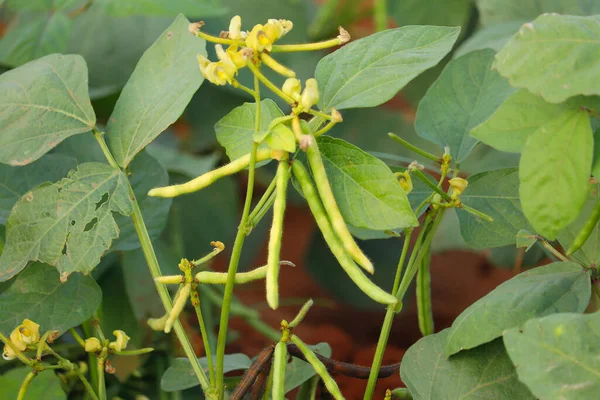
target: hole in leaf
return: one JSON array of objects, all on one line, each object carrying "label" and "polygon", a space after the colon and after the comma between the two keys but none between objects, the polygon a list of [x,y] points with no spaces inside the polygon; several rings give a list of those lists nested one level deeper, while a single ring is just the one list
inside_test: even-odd
[{"label": "hole in leaf", "polygon": [[95,210],[98,210],[102,205],[108,201],[109,197],[108,193],[105,193],[102,197],[96,204]]},{"label": "hole in leaf", "polygon": [[76,222],[75,220],[71,220],[70,223],[71,226],[75,226]]},{"label": "hole in leaf", "polygon": [[51,216],[49,212],[47,211],[43,213],[44,217],[49,218]]},{"label": "hole in leaf", "polygon": [[89,222],[88,222],[84,228],[84,232],[88,232],[88,231],[92,230],[97,223],[99,218],[95,217]]},{"label": "hole in leaf", "polygon": [[67,255],[67,243],[65,243],[63,247],[62,252],[63,255]]}]

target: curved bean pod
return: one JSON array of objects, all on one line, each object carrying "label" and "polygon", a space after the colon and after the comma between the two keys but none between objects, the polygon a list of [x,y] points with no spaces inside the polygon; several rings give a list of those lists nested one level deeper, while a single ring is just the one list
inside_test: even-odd
[{"label": "curved bean pod", "polygon": [[325,209],[330,219],[334,230],[346,250],[355,261],[368,272],[373,273],[374,268],[371,262],[361,250],[349,231],[342,215],[338,207],[326,174],[325,169],[316,140],[313,140],[306,150],[307,158],[313,174],[318,191]]},{"label": "curved bean pod", "polygon": [[302,190],[311,210],[327,244],[338,261],[347,274],[360,289],[371,298],[376,301],[383,304],[396,304],[398,300],[395,296],[386,292],[369,280],[353,261],[339,241],[332,228],[319,197],[306,169],[297,158],[292,164],[292,168],[293,172],[301,186]]},{"label": "curved bean pod", "polygon": [[584,225],[571,244],[569,248],[566,253],[567,256],[571,255],[581,248],[585,243],[594,229],[596,225],[600,219],[600,202],[599,200],[592,212],[590,216]]},{"label": "curved bean pod", "polygon": [[289,164],[287,158],[280,161],[278,166],[276,178],[277,179],[275,199],[273,207],[273,218],[268,248],[268,255],[266,279],[266,295],[269,306],[273,309],[277,309],[279,297],[278,286],[278,281],[280,262],[280,253],[283,230],[283,222],[286,205],[286,196],[289,177]]},{"label": "curved bean pod", "polygon": [[[189,193],[195,192],[207,187],[219,179],[239,172],[248,167],[250,163],[250,153],[249,153],[223,166],[206,173],[186,183],[151,189],[148,193],[149,196],[157,197],[170,198]],[[264,161],[271,158],[271,149],[262,149],[257,151],[256,158],[256,162]]]},{"label": "curved bean pod", "polygon": [[325,366],[317,357],[313,351],[309,349],[303,341],[295,335],[291,335],[291,340],[300,350],[306,359],[311,365],[317,374],[320,376],[331,395],[337,400],[343,400],[344,398],[336,382],[330,375]]},{"label": "curved bean pod", "polygon": [[287,362],[287,345],[282,342],[278,342],[275,349],[272,367],[273,378],[272,387],[272,399],[284,399],[285,391],[285,378]]}]

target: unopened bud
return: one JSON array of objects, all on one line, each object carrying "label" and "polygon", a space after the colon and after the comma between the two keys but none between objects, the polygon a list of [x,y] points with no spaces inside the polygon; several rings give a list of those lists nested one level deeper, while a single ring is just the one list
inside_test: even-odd
[{"label": "unopened bud", "polygon": [[468,185],[468,181],[462,178],[456,177],[454,178],[453,178],[448,181],[452,189],[451,198],[453,199],[457,199],[464,191],[466,189]]},{"label": "unopened bud", "polygon": [[241,25],[242,23],[241,18],[239,15],[235,15],[230,21],[229,29],[228,34],[229,38],[235,40],[244,38],[241,31]]},{"label": "unopened bud", "polygon": [[309,110],[313,105],[317,104],[319,100],[319,95],[318,84],[315,78],[311,78],[306,81],[304,90],[301,95],[300,104],[304,110]]},{"label": "unopened bud", "polygon": [[99,339],[95,337],[92,337],[85,340],[85,344],[84,348],[86,352],[90,353],[94,353],[98,352],[102,350],[102,345]]},{"label": "unopened bud", "polygon": [[331,111],[332,122],[338,123],[343,121],[342,115],[341,115],[339,111],[338,111],[334,108],[332,108]]},{"label": "unopened bud", "polygon": [[287,78],[282,87],[282,91],[293,99],[297,102],[300,101],[301,85],[301,81],[296,78]]}]

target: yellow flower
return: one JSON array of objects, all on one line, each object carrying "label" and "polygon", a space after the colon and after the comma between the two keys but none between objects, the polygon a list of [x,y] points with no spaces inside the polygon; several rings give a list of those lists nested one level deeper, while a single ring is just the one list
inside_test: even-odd
[{"label": "yellow flower", "polygon": [[209,59],[208,59],[204,56],[200,54],[197,54],[197,58],[199,65],[201,71],[203,75],[206,79],[209,79],[206,71],[209,64],[211,63]]},{"label": "yellow flower", "polygon": [[265,33],[269,40],[273,43],[277,40],[282,37],[286,34],[293,28],[293,22],[286,20],[269,19],[266,25],[264,25],[263,29]]},{"label": "yellow flower", "polygon": [[256,24],[253,28],[246,39],[246,45],[250,48],[258,52],[262,52],[263,50],[272,51],[272,42],[266,34],[264,30],[264,26],[260,24]]},{"label": "yellow flower", "polygon": [[464,191],[466,189],[468,185],[468,181],[462,178],[455,177],[457,178],[453,178],[448,181],[452,189],[451,198],[453,199],[457,199]]},{"label": "yellow flower", "polygon": [[25,319],[22,324],[17,327],[10,335],[10,339],[15,345],[19,350],[24,351],[28,345],[32,345],[38,342],[40,338],[39,325],[29,319]]},{"label": "yellow flower", "polygon": [[319,101],[319,97],[318,84],[315,78],[311,78],[306,81],[304,90],[301,95],[300,104],[304,110],[308,110]]},{"label": "yellow flower", "polygon": [[16,354],[10,346],[6,345],[5,344],[3,351],[2,357],[6,360],[8,361],[12,360],[16,358]]},{"label": "yellow flower", "polygon": [[246,59],[243,55],[241,49],[239,52],[237,44],[231,44],[226,51],[227,54],[237,68],[238,69],[242,68],[247,65],[246,64]]},{"label": "yellow flower", "polygon": [[102,350],[102,345],[99,339],[95,337],[92,337],[85,340],[85,346],[84,348],[86,352],[93,353],[97,352],[101,350]]},{"label": "yellow flower", "polygon": [[296,101],[300,101],[301,85],[301,81],[295,78],[287,78],[282,87],[282,91]]},{"label": "yellow flower", "polygon": [[123,350],[127,347],[128,342],[130,338],[124,331],[120,330],[117,330],[113,331],[113,335],[115,335],[116,339],[116,341],[109,343],[109,348],[113,349],[119,352]]},{"label": "yellow flower", "polygon": [[238,14],[231,19],[228,32],[229,34],[229,38],[234,40],[243,39],[247,36],[247,33],[241,31],[241,18]]}]

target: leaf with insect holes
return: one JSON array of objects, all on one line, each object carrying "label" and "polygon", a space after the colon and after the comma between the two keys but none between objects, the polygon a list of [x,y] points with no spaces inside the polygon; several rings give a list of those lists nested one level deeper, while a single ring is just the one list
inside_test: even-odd
[{"label": "leaf with insect holes", "polygon": [[512,86],[528,89],[532,93],[539,94],[550,103],[560,103],[571,97],[578,95],[600,95],[600,15],[586,17],[552,14],[543,14],[533,21],[523,25],[518,32],[503,48],[497,55],[494,66],[500,74],[509,80]]},{"label": "leaf with insect holes", "polygon": [[127,167],[138,152],[151,142],[170,125],[178,119],[204,79],[197,65],[196,54],[206,55],[206,42],[190,33],[188,29],[189,22],[183,15],[179,15],[175,20],[143,55],[122,92],[106,127],[108,144],[116,160],[121,167]]},{"label": "leaf with insect holes", "polygon": [[31,263],[23,272],[9,282],[0,283],[0,332],[7,335],[26,318],[30,319],[39,324],[42,333],[49,330],[57,330],[63,332],[84,322],[97,310],[102,298],[102,291],[98,285],[92,277],[77,274],[69,278],[67,282],[61,282],[59,274],[55,268],[46,264],[38,263]]},{"label": "leaf with insect holes", "polygon": [[500,340],[495,341],[448,358],[444,354],[444,346],[450,330],[446,329],[438,333],[424,337],[408,349],[403,358],[400,371],[401,377],[415,399],[456,400],[510,399],[529,400],[534,398],[526,387],[517,378],[517,373]]},{"label": "leaf with insect holes", "polygon": [[96,117],[88,95],[88,81],[86,64],[81,56],[52,54],[33,61],[0,75],[0,132],[0,162],[12,165],[26,165],[38,159],[69,136],[90,131],[95,126]]},{"label": "leaf with insect holes", "polygon": [[8,219],[6,226],[6,243],[0,258],[0,281],[6,281],[21,271],[29,261],[40,261],[56,266],[63,280],[72,272],[88,273],[98,264],[103,253],[110,247],[112,241],[119,236],[119,230],[111,213],[118,212],[128,216],[133,210],[133,204],[128,191],[127,177],[123,172],[101,163],[86,163],[80,165],[65,178],[55,184],[43,184],[28,192],[17,202]]},{"label": "leaf with insect holes", "polygon": [[48,154],[31,164],[21,167],[16,167],[5,165],[0,165],[0,224],[5,224],[8,217],[15,203],[29,190],[44,182],[55,182],[66,176],[69,171],[77,166],[77,159],[64,154]]},{"label": "leaf with insect holes", "polygon": [[469,135],[471,129],[487,120],[504,101],[510,95],[516,90],[509,85],[507,81],[491,68],[494,58],[494,50],[486,49],[472,52],[452,61],[445,67],[440,76],[429,89],[419,104],[417,111],[415,123],[415,129],[420,136],[444,147],[449,147],[453,161],[459,163],[465,160],[479,141]]},{"label": "leaf with insect holes", "polygon": [[557,399],[584,400],[596,398],[600,390],[600,343],[597,339],[600,335],[600,312],[588,314],[563,313],[527,321],[524,325],[505,331],[503,337],[506,349],[516,369],[520,381],[527,385],[537,398],[545,400]]},{"label": "leaf with insect holes", "polygon": [[471,349],[493,340],[501,336],[504,330],[516,327],[530,319],[560,312],[584,312],[589,302],[591,294],[590,273],[579,264],[572,262],[557,262],[529,270],[505,282],[488,294],[470,306],[456,318],[449,331],[445,351],[446,356],[450,356],[463,350]]},{"label": "leaf with insect holes", "polygon": [[0,61],[4,64],[15,67],[40,57],[54,53],[66,53],[67,46],[73,23],[66,13],[59,12],[49,15],[37,15],[30,18],[22,18],[4,35],[0,41]]},{"label": "leaf with insect holes", "polygon": [[315,74],[321,94],[319,104],[320,109],[327,111],[333,107],[339,110],[348,108],[375,107],[390,99],[411,80],[421,73],[437,64],[451,50],[461,28],[455,27],[423,26],[407,26],[380,32],[352,42],[321,59],[317,66]]}]

